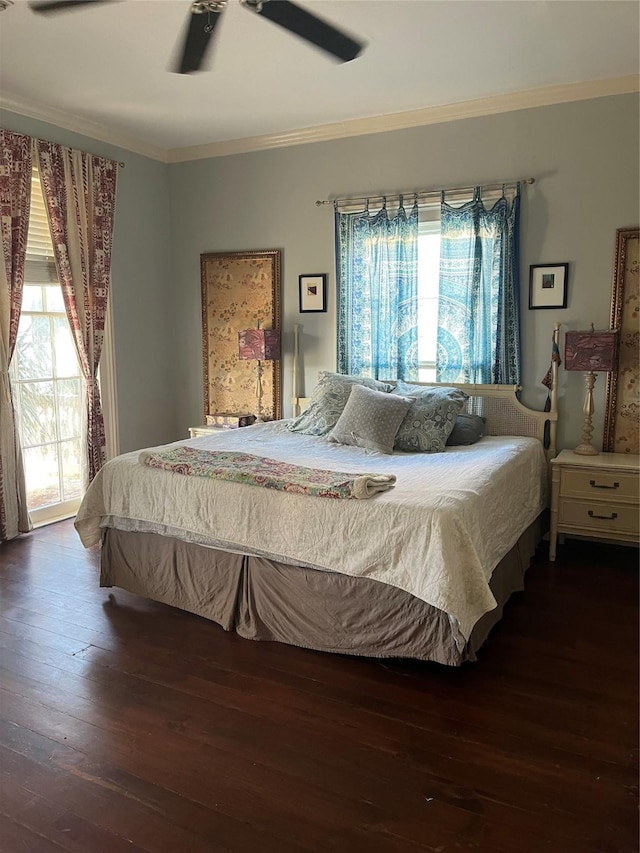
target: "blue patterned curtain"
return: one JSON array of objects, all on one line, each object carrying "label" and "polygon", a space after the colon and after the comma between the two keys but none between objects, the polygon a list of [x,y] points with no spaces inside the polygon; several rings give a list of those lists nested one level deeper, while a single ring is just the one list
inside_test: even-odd
[{"label": "blue patterned curtain", "polygon": [[418,207],[416,201],[408,217],[400,197],[400,205],[394,218],[390,219],[385,204],[379,212],[335,213],[338,296],[338,343],[337,372],[373,378],[418,380]]},{"label": "blue patterned curtain", "polygon": [[520,384],[519,276],[518,237],[519,186],[511,204],[504,195],[487,211],[476,187],[472,201],[457,208],[449,206],[443,199],[441,206],[441,249],[436,373],[438,382],[469,382],[485,384]]}]

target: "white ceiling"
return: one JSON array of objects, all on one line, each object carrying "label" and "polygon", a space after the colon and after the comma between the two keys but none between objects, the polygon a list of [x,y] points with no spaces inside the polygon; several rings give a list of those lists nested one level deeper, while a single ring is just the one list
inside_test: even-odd
[{"label": "white ceiling", "polygon": [[189,75],[170,74],[189,14],[190,0],[128,0],[46,16],[34,14],[26,0],[17,0],[0,14],[0,93],[4,107],[99,136],[101,127],[133,150],[139,145],[158,152],[273,135],[347,122],[553,87],[623,78],[636,89],[640,64],[640,4],[635,0],[296,0],[298,4],[368,42],[364,53],[345,65],[230,0],[217,30],[206,71]]}]

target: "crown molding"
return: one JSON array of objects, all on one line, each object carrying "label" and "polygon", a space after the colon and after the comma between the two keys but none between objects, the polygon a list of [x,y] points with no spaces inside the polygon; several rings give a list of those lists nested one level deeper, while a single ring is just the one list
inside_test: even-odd
[{"label": "crown molding", "polygon": [[63,129],[81,134],[88,137],[164,163],[168,162],[166,150],[149,144],[136,137],[118,131],[104,124],[79,117],[69,112],[64,111],[12,95],[0,89],[0,108],[4,110],[52,124]]},{"label": "crown molding", "polygon": [[191,147],[177,148],[168,151],[168,162],[175,163],[258,151],[404,129],[538,107],[640,91],[640,77],[636,75],[582,83],[557,85],[423,109],[352,120],[268,135],[244,138]]},{"label": "crown molding", "polygon": [[96,122],[80,118],[70,113],[18,98],[0,90],[0,105],[3,109],[46,122],[164,163],[177,163],[253,152],[399,130],[501,113],[616,95],[640,92],[640,78],[637,74],[610,79],[545,87],[451,104],[328,124],[284,132],[165,150]]}]

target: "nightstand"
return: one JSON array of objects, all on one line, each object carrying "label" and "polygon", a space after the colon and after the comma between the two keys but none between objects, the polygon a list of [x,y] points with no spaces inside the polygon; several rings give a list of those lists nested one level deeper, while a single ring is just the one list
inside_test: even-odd
[{"label": "nightstand", "polygon": [[549,560],[555,560],[558,534],[573,534],[590,538],[603,539],[619,543],[638,543],[640,539],[640,456],[615,453],[604,453],[594,456],[577,455],[570,450],[564,450],[551,461],[552,469],[551,522],[549,554]]},{"label": "nightstand", "polygon": [[192,427],[189,428],[190,438],[194,438],[208,435],[220,431],[226,428],[221,426],[205,425],[200,425],[202,426]]}]

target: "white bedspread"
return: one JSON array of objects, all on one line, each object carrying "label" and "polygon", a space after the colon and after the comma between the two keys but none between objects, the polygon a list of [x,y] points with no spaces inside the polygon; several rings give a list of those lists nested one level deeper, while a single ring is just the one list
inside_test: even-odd
[{"label": "white bedspread", "polygon": [[488,585],[494,568],[546,505],[546,463],[539,441],[518,437],[486,437],[473,446],[452,448],[441,454],[394,453],[390,456],[287,431],[285,421],[220,432],[180,443],[197,447],[237,450],[311,467],[357,473],[396,474],[396,487],[367,501],[339,500],[293,494],[220,480],[185,476],[153,468],[139,462],[139,451],[122,455],[106,464],[90,486],[77,515],[76,527],[85,548],[100,542],[102,527],[154,532],[236,552],[263,555],[283,562],[371,578],[401,588],[449,614],[466,640],[478,618],[497,605]]}]

